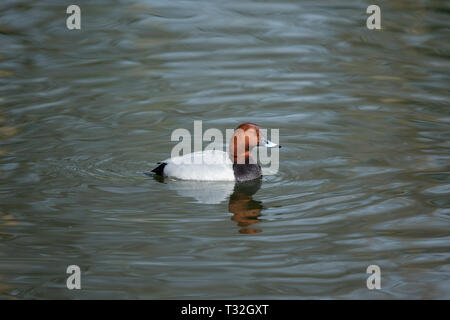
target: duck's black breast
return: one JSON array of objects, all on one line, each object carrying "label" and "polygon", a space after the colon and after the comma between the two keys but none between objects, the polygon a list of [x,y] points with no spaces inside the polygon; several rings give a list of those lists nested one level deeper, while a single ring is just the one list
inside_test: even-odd
[{"label": "duck's black breast", "polygon": [[235,179],[239,182],[253,180],[258,178],[262,176],[261,167],[257,164],[233,164],[233,168]]}]

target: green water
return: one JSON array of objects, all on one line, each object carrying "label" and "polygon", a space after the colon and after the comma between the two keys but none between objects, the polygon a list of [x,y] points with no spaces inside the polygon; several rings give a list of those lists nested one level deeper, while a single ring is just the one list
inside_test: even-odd
[{"label": "green water", "polygon": [[[81,8],[81,30],[66,29],[66,3],[59,1],[7,1],[0,3],[0,299],[217,299],[244,298],[450,299],[450,112],[449,107],[450,7],[447,1],[378,2],[382,12],[382,30],[367,30],[365,10],[370,3],[363,1],[204,1],[75,1]],[[193,129],[193,120],[203,120],[203,128],[228,129],[248,121],[280,130],[280,166],[278,174],[264,177],[260,183],[236,187],[231,183],[160,182],[141,174],[169,156],[175,142],[170,141],[172,131],[179,128]],[[366,289],[366,268],[373,263],[381,267],[381,290]],[[81,267],[81,290],[66,289],[66,267],[74,264]]]}]

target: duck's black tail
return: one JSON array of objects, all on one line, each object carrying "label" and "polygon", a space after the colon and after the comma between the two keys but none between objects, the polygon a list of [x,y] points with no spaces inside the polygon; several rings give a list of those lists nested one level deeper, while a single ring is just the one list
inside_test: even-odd
[{"label": "duck's black tail", "polygon": [[160,176],[164,176],[164,169],[167,164],[168,163],[162,163],[154,169],[148,172],[145,173],[148,174],[155,174]]}]

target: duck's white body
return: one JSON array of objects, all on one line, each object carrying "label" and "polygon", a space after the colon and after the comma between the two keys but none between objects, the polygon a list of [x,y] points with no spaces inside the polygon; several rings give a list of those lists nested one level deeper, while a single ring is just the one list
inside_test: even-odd
[{"label": "duck's white body", "polygon": [[191,153],[183,156],[173,157],[162,161],[162,163],[166,163],[164,170],[164,175],[183,180],[217,181],[235,181],[235,177],[233,169],[233,163],[229,158],[228,153],[217,150],[207,150]]}]

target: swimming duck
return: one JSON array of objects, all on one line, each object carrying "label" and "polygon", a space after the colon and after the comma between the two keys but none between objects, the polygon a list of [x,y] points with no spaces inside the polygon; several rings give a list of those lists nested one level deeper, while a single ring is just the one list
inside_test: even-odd
[{"label": "swimming duck", "polygon": [[218,150],[208,150],[190,153],[179,157],[173,157],[157,163],[160,165],[145,174],[154,174],[184,180],[217,181],[235,181],[239,182],[253,180],[262,176],[261,166],[254,161],[250,155],[251,151],[254,147],[261,146],[271,148],[280,146],[270,141],[261,133],[258,125],[251,123],[243,123],[236,128],[230,142],[230,153],[225,152]]}]

